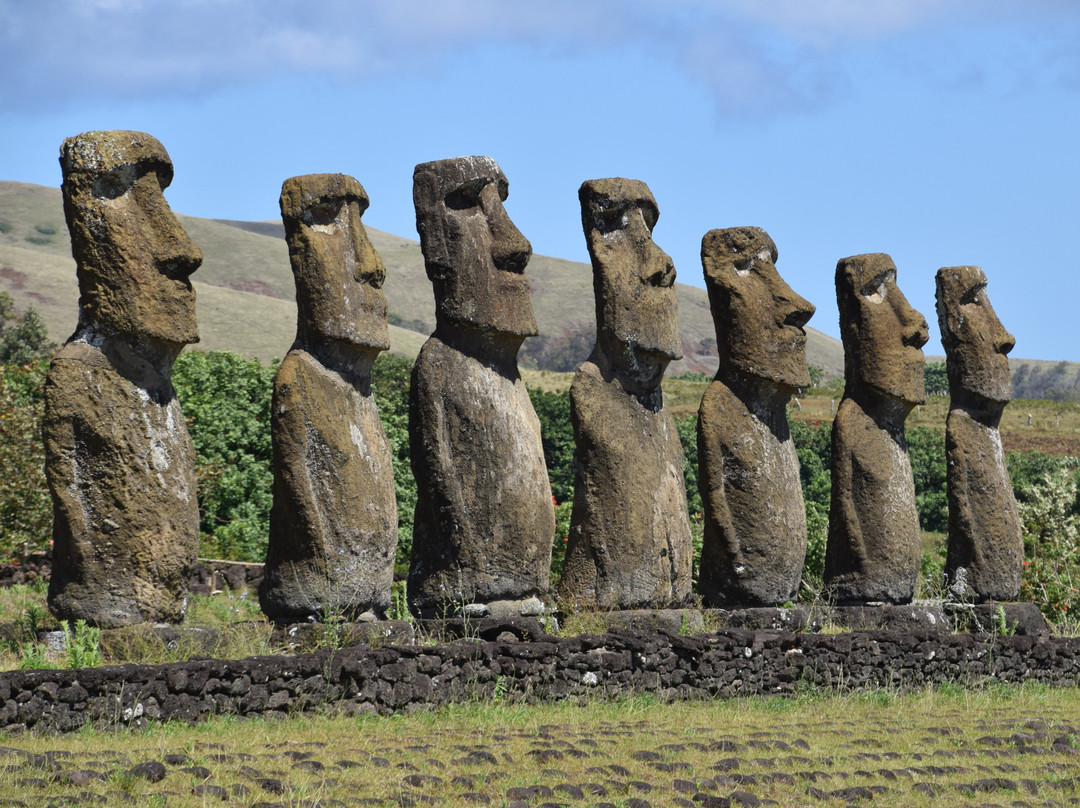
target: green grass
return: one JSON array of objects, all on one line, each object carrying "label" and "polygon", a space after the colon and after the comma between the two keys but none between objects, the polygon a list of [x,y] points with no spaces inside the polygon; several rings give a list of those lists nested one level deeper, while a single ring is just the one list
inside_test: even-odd
[{"label": "green grass", "polygon": [[[1080,714],[1080,691],[1032,687],[967,690],[950,688],[907,695],[878,691],[829,696],[662,703],[651,696],[529,707],[502,700],[389,717],[296,717],[284,722],[217,717],[194,726],[167,724],[124,733],[83,730],[68,736],[1,735],[9,780],[3,797],[36,805],[78,795],[79,804],[121,805],[132,797],[153,806],[164,792],[170,805],[222,804],[193,794],[199,786],[244,787],[246,793],[225,803],[248,805],[263,800],[287,805],[378,800],[390,805],[428,793],[452,805],[469,805],[469,794],[481,794],[490,805],[507,805],[515,788],[602,785],[607,795],[576,797],[565,790],[531,800],[586,806],[602,800],[624,807],[635,796],[663,806],[698,792],[726,798],[737,790],[784,805],[845,804],[855,800],[815,799],[807,793],[811,787],[827,792],[862,786],[884,788],[886,792],[859,804],[921,806],[969,804],[973,798],[962,786],[993,781],[994,793],[979,793],[977,801],[1007,804],[1015,800],[1065,803],[1080,794],[1080,785],[1061,783],[1078,773],[1074,717]],[[185,760],[167,764],[165,780],[152,784],[130,773],[134,765],[180,754]],[[258,783],[270,777],[286,787],[283,795],[267,793]],[[93,771],[86,783],[72,785],[66,771]],[[51,755],[56,771],[42,770],[51,758],[32,760],[25,755]],[[184,766],[201,766],[205,771],[183,771]],[[1067,746],[1051,748],[1056,738]]]}]

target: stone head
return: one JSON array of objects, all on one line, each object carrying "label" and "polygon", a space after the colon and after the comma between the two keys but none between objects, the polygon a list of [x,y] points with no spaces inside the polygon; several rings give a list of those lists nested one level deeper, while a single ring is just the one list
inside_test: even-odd
[{"label": "stone head", "polygon": [[842,259],[838,262],[835,276],[841,333],[845,355],[845,372],[849,391],[865,388],[913,406],[925,401],[924,358],[921,348],[928,341],[928,326],[923,316],[912,308],[896,284],[897,269],[890,256],[883,254],[865,254]]},{"label": "stone head", "polygon": [[283,183],[280,204],[297,292],[298,332],[302,340],[308,342],[327,342],[376,352],[388,349],[387,302],[382,289],[385,278],[385,265],[369,240],[361,218],[370,203],[363,186],[352,177],[339,174],[317,174],[290,178]]},{"label": "stone head", "polygon": [[175,345],[198,342],[195,296],[189,277],[202,263],[202,257],[162,195],[173,178],[173,165],[160,141],[144,133],[128,131],[88,132],[65,140],[61,147],[62,191],[80,288],[80,327],[95,327]]},{"label": "stone head", "polygon": [[804,327],[815,311],[815,307],[792,290],[779,274],[775,264],[778,254],[774,242],[763,229],[754,226],[711,230],[703,237],[701,254],[707,288],[716,329],[721,365],[786,388],[806,387],[811,383],[805,355],[806,337]]},{"label": "stone head", "polygon": [[936,305],[942,341],[946,354],[950,388],[954,396],[965,393],[990,401],[1008,403],[1012,395],[1009,365],[1007,356],[1016,343],[1013,336],[1004,328],[992,307],[986,291],[987,279],[982,269],[976,266],[942,267],[936,275]]},{"label": "stone head", "polygon": [[492,158],[478,156],[455,158],[420,164],[415,167],[413,191],[418,230],[427,273],[433,284],[439,324],[460,324],[491,332],[523,337],[535,335],[538,331],[531,304],[529,282],[524,272],[531,254],[531,246],[509,218],[503,206],[508,194],[508,180]]},{"label": "stone head", "polygon": [[676,294],[674,288],[676,273],[671,259],[651,238],[659,214],[656,201],[644,182],[618,178],[585,181],[579,190],[583,228],[594,271],[598,346],[620,376],[648,389],[658,386],[670,361],[681,358],[681,338],[678,326]]}]

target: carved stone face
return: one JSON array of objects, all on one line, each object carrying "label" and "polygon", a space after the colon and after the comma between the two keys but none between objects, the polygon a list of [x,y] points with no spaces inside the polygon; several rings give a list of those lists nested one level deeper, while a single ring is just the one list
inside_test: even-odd
[{"label": "carved stone face", "polygon": [[163,146],[149,134],[126,131],[89,132],[65,140],[61,148],[64,204],[80,286],[81,325],[102,326],[115,331],[178,345],[198,342],[195,295],[188,276],[202,264],[202,252],[192,243],[162,194],[173,177],[172,163]]},{"label": "carved stone face", "polygon": [[338,174],[322,174],[289,178],[284,182],[280,202],[297,290],[298,317],[301,334],[308,338],[379,351],[389,348],[386,298],[382,290],[385,277],[385,265],[367,237],[361,218],[370,201],[360,183],[351,177]]},{"label": "carved stone face", "polygon": [[421,244],[428,276],[432,280],[439,319],[499,333],[523,337],[537,334],[538,330],[531,304],[529,282],[524,272],[531,254],[531,246],[509,218],[503,206],[508,194],[508,181],[495,161],[487,157],[462,157],[420,164],[414,171],[414,201]]},{"label": "carved stone face", "polygon": [[579,190],[583,227],[594,271],[598,343],[618,373],[649,389],[658,386],[670,361],[681,358],[681,338],[678,327],[676,294],[673,286],[676,274],[671,258],[652,240],[652,232],[658,218],[658,207],[648,187],[640,181],[615,178],[586,181]]},{"label": "carved stone face", "polygon": [[950,387],[955,391],[962,391],[990,401],[1008,402],[1012,395],[1009,365],[1007,356],[1015,345],[1014,337],[1004,328],[991,305],[986,291],[987,279],[982,269],[973,266],[939,268],[936,278],[937,311],[942,340],[946,353]]},{"label": "carved stone face", "polygon": [[836,266],[836,283],[841,331],[845,354],[845,372],[849,385],[862,386],[912,405],[925,402],[924,357],[921,349],[928,339],[928,326],[923,316],[912,308],[896,284],[896,266],[887,254],[866,254],[843,259]]},{"label": "carved stone face", "polygon": [[701,256],[716,330],[721,361],[744,373],[790,388],[806,387],[811,383],[805,355],[806,339],[804,327],[815,311],[815,307],[793,291],[776,270],[777,248],[765,230],[753,226],[709,231],[702,240]]}]

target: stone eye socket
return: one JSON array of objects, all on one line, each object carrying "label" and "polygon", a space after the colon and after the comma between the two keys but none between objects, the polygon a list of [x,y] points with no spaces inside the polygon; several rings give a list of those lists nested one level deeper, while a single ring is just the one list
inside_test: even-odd
[{"label": "stone eye socket", "polygon": [[961,305],[981,305],[983,295],[986,285],[984,284],[979,284],[967,290],[962,296],[960,300]]},{"label": "stone eye socket", "polygon": [[860,291],[860,294],[869,301],[875,303],[881,303],[886,299],[887,295],[888,286],[895,281],[895,270],[889,270],[886,272],[882,273],[864,285]]},{"label": "stone eye socket", "polygon": [[600,206],[594,211],[593,220],[594,226],[600,233],[604,234],[621,229],[626,225],[626,208],[621,206],[604,207]]},{"label": "stone eye socket", "polygon": [[107,199],[116,199],[127,193],[134,185],[138,177],[135,165],[125,164],[96,176],[93,183],[92,191],[93,197]]},{"label": "stone eye socket", "polygon": [[737,274],[742,277],[748,276],[754,266],[755,261],[754,257],[746,257],[733,260],[733,267]]},{"label": "stone eye socket", "polygon": [[488,184],[486,180],[479,179],[471,182],[465,183],[451,191],[445,198],[445,205],[452,210],[466,210],[479,206],[481,191]]},{"label": "stone eye socket", "polygon": [[331,225],[337,220],[339,212],[341,208],[341,200],[322,200],[309,207],[305,213],[305,219],[309,224],[316,225]]}]

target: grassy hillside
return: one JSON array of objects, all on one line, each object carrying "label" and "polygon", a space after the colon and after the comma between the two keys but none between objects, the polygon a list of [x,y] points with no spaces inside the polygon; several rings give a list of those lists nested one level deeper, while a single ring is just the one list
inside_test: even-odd
[{"label": "grassy hillside", "polygon": [[[203,347],[229,349],[265,360],[282,356],[292,342],[295,326],[293,281],[280,222],[244,222],[203,219],[181,215],[180,219],[205,256],[204,264],[192,279],[198,294],[199,318]],[[54,340],[61,341],[71,333],[77,317],[77,288],[59,189],[13,182],[0,182],[0,288],[11,294],[20,310],[31,304],[40,312]],[[594,316],[591,268],[588,264],[535,255],[527,270],[533,286],[533,302],[542,337],[527,343],[526,352],[534,351],[542,368],[549,355],[562,351],[575,335],[585,332],[578,346],[591,344]],[[392,352],[413,356],[434,326],[434,301],[417,241],[370,229],[368,233],[387,266],[386,292],[393,321],[406,327],[391,329]],[[689,370],[714,372],[716,364],[713,326],[705,290],[677,283],[685,359],[670,366],[672,375]],[[809,328],[808,361],[824,368],[829,376],[842,373],[842,349],[838,341]],[[700,273],[699,267],[687,267],[683,273]]]}]

